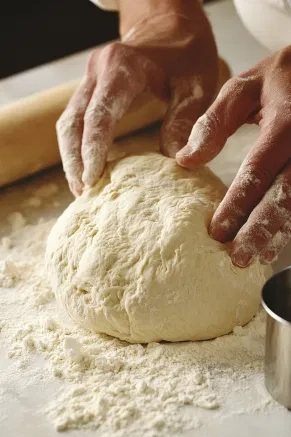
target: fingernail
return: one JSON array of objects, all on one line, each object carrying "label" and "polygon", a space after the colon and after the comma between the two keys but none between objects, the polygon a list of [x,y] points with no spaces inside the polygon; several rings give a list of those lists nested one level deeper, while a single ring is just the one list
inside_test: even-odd
[{"label": "fingernail", "polygon": [[193,127],[191,132],[187,143],[185,147],[179,151],[176,155],[177,162],[182,165],[184,160],[190,158],[193,160],[195,153],[199,151],[205,142],[207,137],[210,132],[205,121],[207,119],[205,115],[199,118]]},{"label": "fingernail", "polygon": [[223,243],[231,239],[233,234],[233,227],[235,223],[234,219],[233,218],[227,219],[223,219],[223,216],[222,216],[216,211],[209,226],[209,235],[214,239]]},{"label": "fingernail", "polygon": [[98,177],[97,175],[93,175],[92,177],[92,172],[84,172],[82,177],[82,181],[85,187],[89,187],[91,188],[95,183],[98,179]]},{"label": "fingernail", "polygon": [[168,156],[175,158],[177,153],[184,149],[189,137],[193,124],[190,120],[186,119],[178,119],[169,121],[163,130],[163,139],[165,143],[165,147],[164,148]]},{"label": "fingernail", "polygon": [[192,154],[192,148],[190,144],[188,142],[183,148],[176,153],[176,158],[179,163],[179,160]]},{"label": "fingernail", "polygon": [[83,193],[87,192],[93,188],[93,186],[91,185],[86,184],[84,187]]},{"label": "fingernail", "polygon": [[69,181],[69,184],[70,190],[73,194],[76,197],[80,196],[82,194],[83,190],[83,189],[82,185],[78,183],[72,182]]},{"label": "fingernail", "polygon": [[227,237],[226,233],[223,229],[216,227],[212,227],[210,224],[209,231],[209,236],[215,240],[220,242],[223,243],[227,241]]},{"label": "fingernail", "polygon": [[93,167],[91,164],[89,168],[85,169],[83,173],[82,178],[83,185],[91,188],[95,185],[102,175],[105,167],[106,161],[104,163],[103,160],[99,162]]},{"label": "fingernail", "polygon": [[276,256],[274,251],[270,250],[267,250],[262,253],[261,252],[260,258],[260,262],[262,263],[269,264],[273,262]]},{"label": "fingernail", "polygon": [[199,118],[194,125],[190,134],[188,141],[187,147],[189,148],[189,153],[187,149],[188,154],[194,154],[201,146],[209,135],[210,134],[210,130],[208,124],[208,119],[206,114],[205,114]]},{"label": "fingernail", "polygon": [[178,152],[180,148],[180,144],[176,141],[173,141],[168,143],[167,149],[165,154],[172,158],[174,158],[176,157]]},{"label": "fingernail", "polygon": [[253,258],[251,254],[248,252],[237,251],[233,253],[232,252],[231,257],[232,261],[235,266],[242,268],[246,267],[251,263]]}]

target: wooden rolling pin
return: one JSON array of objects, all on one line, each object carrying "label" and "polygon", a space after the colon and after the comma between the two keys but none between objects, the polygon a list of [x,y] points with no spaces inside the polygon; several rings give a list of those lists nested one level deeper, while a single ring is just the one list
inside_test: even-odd
[{"label": "wooden rolling pin", "polygon": [[[59,153],[55,128],[56,122],[66,106],[79,81],[77,80],[30,96],[8,105],[0,108],[0,186],[6,185],[22,178],[60,163],[61,159]],[[166,109],[166,105],[148,93],[144,93],[135,100],[127,113],[118,124],[115,133],[115,137],[126,135],[162,119]],[[220,61],[220,80],[219,89],[230,76],[229,70],[225,62]]]},{"label": "wooden rolling pin", "polygon": [[[0,187],[57,164],[61,162],[57,141],[55,126],[56,122],[66,106],[79,81],[74,81],[22,99],[16,102],[0,108]],[[155,99],[149,94],[144,93],[134,102],[128,112],[118,124],[114,136],[122,136],[146,126],[162,118],[166,108],[165,104]]]}]

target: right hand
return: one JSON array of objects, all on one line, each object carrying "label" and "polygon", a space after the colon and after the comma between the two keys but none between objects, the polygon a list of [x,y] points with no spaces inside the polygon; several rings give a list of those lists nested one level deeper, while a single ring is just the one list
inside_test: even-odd
[{"label": "right hand", "polygon": [[195,168],[212,160],[223,148],[228,138],[241,126],[246,123],[257,123],[260,128],[260,135],[245,158],[225,197],[215,212],[210,224],[209,231],[211,236],[222,243],[233,240],[229,250],[234,265],[243,268],[249,265],[257,257],[263,263],[272,263],[291,238],[291,72],[291,45],[284,49],[265,58],[249,70],[230,80],[225,84],[217,98],[195,125],[189,138],[188,144],[176,156],[178,164],[188,168]]},{"label": "right hand", "polygon": [[64,168],[71,190],[75,196],[80,195],[86,187],[91,187],[98,181],[105,167],[108,151],[113,139],[115,124],[120,120],[136,97],[145,90],[150,90],[156,97],[169,102],[168,108],[161,132],[161,151],[172,158],[186,144],[193,125],[210,104],[215,94],[218,77],[218,60],[215,41],[209,24],[199,4],[195,9],[193,16],[186,16],[177,13],[157,14],[144,19],[129,31],[121,43],[112,43],[101,49],[95,49],[89,58],[85,76],[58,122],[57,129],[60,151]]}]

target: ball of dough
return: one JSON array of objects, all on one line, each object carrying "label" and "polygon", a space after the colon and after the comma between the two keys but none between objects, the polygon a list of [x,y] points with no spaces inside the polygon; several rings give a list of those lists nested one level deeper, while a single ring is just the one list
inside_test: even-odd
[{"label": "ball of dough", "polygon": [[244,325],[255,315],[260,303],[260,290],[265,281],[264,267],[257,262],[244,269],[234,267],[228,254],[228,245],[221,244],[208,236],[207,228],[214,211],[225,194],[225,186],[206,166],[193,171],[179,167],[174,160],[155,153],[145,153],[140,155],[130,156],[109,163],[102,178],[95,187],[74,201],[58,220],[49,237],[47,249],[47,264],[54,291],[63,308],[76,322],[94,332],[108,334],[130,342],[174,341],[210,339],[230,332],[236,325]]}]

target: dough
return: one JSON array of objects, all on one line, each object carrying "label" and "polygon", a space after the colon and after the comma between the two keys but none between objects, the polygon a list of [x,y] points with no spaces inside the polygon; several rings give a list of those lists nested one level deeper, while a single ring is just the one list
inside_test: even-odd
[{"label": "dough", "polygon": [[130,342],[174,341],[210,339],[230,332],[235,326],[246,324],[257,312],[260,302],[260,291],[265,281],[265,268],[256,261],[246,269],[240,269],[233,266],[228,254],[228,245],[218,243],[208,236],[207,229],[211,216],[221,200],[226,190],[222,182],[206,167],[193,171],[180,168],[174,160],[152,152],[131,150],[131,155],[109,162],[102,178],[97,185],[72,203],[56,223],[48,240],[47,251],[48,272],[57,298],[64,309],[76,322],[94,332],[108,334]]}]

